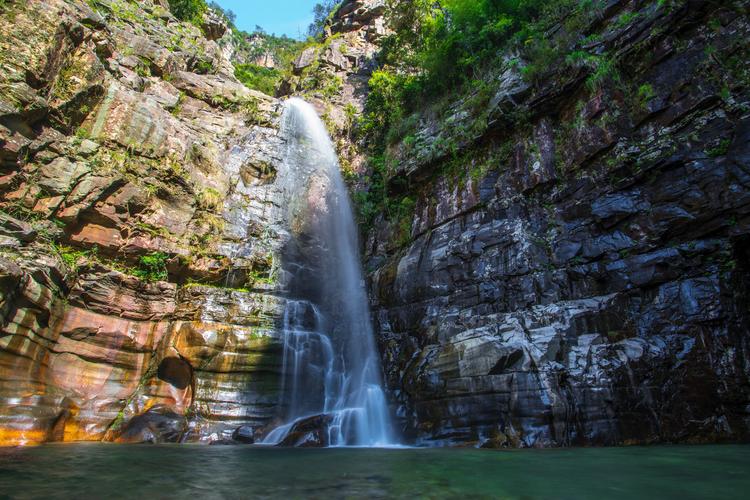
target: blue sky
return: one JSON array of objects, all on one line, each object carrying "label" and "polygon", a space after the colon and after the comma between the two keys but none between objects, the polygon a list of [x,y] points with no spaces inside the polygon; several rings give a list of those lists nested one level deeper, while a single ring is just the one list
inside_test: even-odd
[{"label": "blue sky", "polygon": [[263,27],[268,33],[283,34],[294,38],[305,37],[308,25],[313,21],[312,8],[318,2],[315,0],[214,0],[222,7],[233,11],[237,14],[236,24],[238,28],[249,32],[253,31],[256,25]]}]

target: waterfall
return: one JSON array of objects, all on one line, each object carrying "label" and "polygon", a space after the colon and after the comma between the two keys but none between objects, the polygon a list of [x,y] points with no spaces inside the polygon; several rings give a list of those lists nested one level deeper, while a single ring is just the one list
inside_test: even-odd
[{"label": "waterfall", "polygon": [[292,236],[282,256],[282,285],[289,296],[282,324],[284,339],[282,395],[285,422],[268,433],[263,442],[269,444],[281,443],[299,421],[316,417],[323,423],[324,443],[330,446],[385,446],[393,443],[389,414],[381,382],[381,368],[375,345],[360,260],[357,233],[348,194],[340,173],[336,153],[324,126],[311,105],[295,97],[285,102],[281,133],[287,144],[277,182],[284,193],[285,218]]}]

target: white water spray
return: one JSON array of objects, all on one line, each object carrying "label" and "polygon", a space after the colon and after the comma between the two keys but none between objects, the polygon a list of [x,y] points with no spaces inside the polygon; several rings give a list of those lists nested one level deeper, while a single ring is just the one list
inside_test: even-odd
[{"label": "white water spray", "polygon": [[285,106],[281,133],[286,141],[284,160],[278,181],[286,196],[287,219],[294,237],[285,253],[283,268],[290,297],[284,315],[284,359],[282,393],[285,400],[284,424],[272,430],[262,442],[275,445],[282,442],[298,421],[321,415],[328,446],[387,446],[393,444],[391,426],[385,397],[381,385],[380,364],[375,345],[359,256],[357,235],[348,194],[340,173],[337,157],[327,131],[311,105],[299,99],[290,99]]}]

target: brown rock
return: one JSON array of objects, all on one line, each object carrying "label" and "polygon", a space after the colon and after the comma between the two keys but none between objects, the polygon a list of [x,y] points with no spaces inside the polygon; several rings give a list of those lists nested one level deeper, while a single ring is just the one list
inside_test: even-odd
[{"label": "brown rock", "polygon": [[73,304],[81,306],[105,315],[137,320],[159,321],[172,314],[175,310],[176,284],[163,282],[145,283],[134,277],[115,271],[110,271],[95,265],[81,273],[77,282],[71,291],[69,301]]}]

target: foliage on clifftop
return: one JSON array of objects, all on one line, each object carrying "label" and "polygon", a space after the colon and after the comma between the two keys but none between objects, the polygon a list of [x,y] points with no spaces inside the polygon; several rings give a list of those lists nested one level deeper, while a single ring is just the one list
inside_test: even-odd
[{"label": "foliage on clifftop", "polygon": [[[551,65],[568,45],[568,38],[584,38],[582,31],[601,11],[604,3],[599,0],[444,0],[437,2],[430,0],[389,0],[388,20],[393,33],[385,39],[381,56],[381,68],[373,74],[364,132],[370,135],[371,143],[381,148],[405,136],[403,127],[397,128],[409,114],[427,102],[431,102],[448,93],[457,94],[483,85],[491,72],[501,66],[503,57],[512,52],[531,63],[524,66],[523,73],[530,81],[547,66]],[[550,30],[562,23],[561,30],[551,42]]]},{"label": "foliage on clifftop", "polygon": [[198,24],[208,7],[205,0],[169,0],[170,9],[174,16],[181,20]]},{"label": "foliage on clifftop", "polygon": [[[292,62],[301,50],[302,43],[285,35],[279,36],[267,33],[262,27],[256,25],[255,30],[251,33],[241,30],[235,25],[236,15],[230,10],[224,9],[213,1],[208,6],[222,16],[229,28],[229,35],[221,40],[221,44],[232,43],[234,54],[232,59],[235,63],[235,77],[249,88],[273,96],[284,74],[290,70]],[[266,58],[271,58],[273,67],[257,63]]]},{"label": "foliage on clifftop", "polygon": [[[583,37],[581,31],[601,7],[599,0],[430,0],[388,0],[387,22],[392,33],[383,40],[378,68],[369,80],[370,92],[359,130],[371,152],[369,190],[355,195],[361,222],[368,225],[378,212],[395,221],[410,219],[413,202],[409,196],[393,195],[393,162],[388,153],[388,148],[401,140],[409,143],[417,123],[419,113],[445,99],[454,100],[460,95],[474,93],[488,98],[491,74],[504,64],[503,57],[512,52],[531,61],[525,67],[525,77],[532,80],[539,67],[550,64],[567,41],[549,42],[548,32],[553,25],[564,22],[564,29],[572,37]],[[395,190],[403,193],[405,185]]]},{"label": "foliage on clifftop", "polygon": [[[567,75],[583,75],[586,90],[593,93],[606,86],[616,86],[633,101],[647,101],[652,89],[646,84],[639,87],[628,74],[621,74],[620,52],[608,42],[608,38],[647,17],[662,16],[684,7],[686,0],[651,0],[613,5],[602,0],[388,0],[387,20],[392,33],[383,42],[379,68],[372,74],[366,109],[358,128],[370,150],[370,190],[358,195],[361,222],[368,224],[377,213],[395,221],[410,217],[400,207],[410,205],[408,181],[403,174],[404,158],[395,153],[422,154],[421,162],[443,157],[442,166],[457,162],[468,144],[485,134],[489,126],[488,114],[502,74],[519,79],[534,93],[544,86],[561,84]],[[425,145],[420,142],[419,127],[425,116],[433,122],[442,122],[447,132],[432,131],[435,141]],[[516,130],[528,122],[527,109],[519,102],[503,118]],[[741,11],[743,2],[708,1],[712,9],[730,8]],[[455,119],[462,112],[471,119]]]}]

